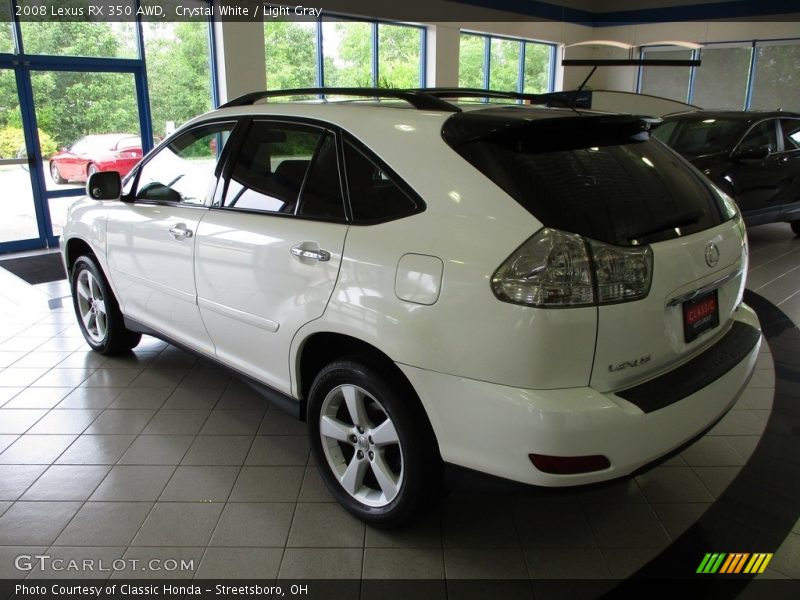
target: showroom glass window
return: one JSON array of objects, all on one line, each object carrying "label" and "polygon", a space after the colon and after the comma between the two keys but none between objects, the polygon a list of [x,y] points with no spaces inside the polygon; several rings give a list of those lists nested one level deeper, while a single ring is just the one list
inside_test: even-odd
[{"label": "showroom glass window", "polygon": [[234,123],[221,123],[194,128],[184,133],[159,150],[140,170],[136,182],[136,200],[175,202],[186,204],[201,205],[206,204],[214,190],[216,182],[218,161],[234,127]]},{"label": "showroom glass window", "polygon": [[344,213],[334,135],[329,131],[316,127],[299,124],[254,121],[244,138],[226,185],[224,206],[229,208],[287,215],[294,215],[338,221],[344,221]]},{"label": "showroom glass window", "polygon": [[266,79],[266,86],[268,90],[290,89],[316,86],[318,62],[317,35],[317,22],[287,21],[275,19],[267,19],[264,24]]},{"label": "showroom glass window", "polygon": [[691,103],[703,108],[716,109],[742,110],[746,104],[748,82],[752,48],[748,47],[720,47],[716,45],[700,49],[699,56],[702,66],[695,68],[694,84],[692,94]]},{"label": "showroom glass window", "polygon": [[424,85],[423,74],[424,70],[423,59],[423,28],[410,26],[385,23],[377,23],[378,87],[392,87],[399,88],[420,87]]},{"label": "showroom glass window", "polygon": [[[93,21],[74,21],[54,20],[51,16],[47,21],[22,20],[20,24],[25,54],[105,58],[137,58],[136,27],[132,17],[115,22],[101,20]],[[17,0],[21,11],[50,6],[36,0]],[[133,0],[120,0],[114,3],[124,12],[130,11],[135,14],[136,7]]]},{"label": "showroom glass window", "polygon": [[[162,138],[174,132],[176,128],[188,120],[213,108],[212,101],[213,96],[212,85],[210,35],[209,22],[200,20],[176,22],[142,22],[153,135]],[[200,6],[207,3],[196,0],[192,2],[181,2],[185,7]],[[163,3],[163,0],[143,0],[142,5]]]},{"label": "showroom glass window", "polygon": [[13,29],[11,11],[11,5],[7,2],[0,3],[0,53],[13,53],[14,49]]},{"label": "showroom glass window", "polygon": [[800,95],[797,90],[800,83],[800,43],[795,41],[787,43],[760,43],[755,46],[755,72],[751,108],[755,110],[775,110],[800,111]]},{"label": "showroom glass window", "polygon": [[423,87],[425,83],[424,46],[425,27],[398,23],[357,20],[325,14],[319,21],[300,21],[266,18],[264,25],[266,77],[268,90],[276,90],[318,86],[371,87]]},{"label": "showroom glass window", "polygon": [[[667,98],[685,103],[688,102],[690,77],[691,72],[690,67],[649,66],[641,68],[640,77],[640,93]],[[694,56],[692,50],[667,50],[659,48],[647,48],[642,51],[642,58],[646,59],[667,60],[691,60]]]},{"label": "showroom glass window", "polygon": [[554,45],[520,39],[501,37],[472,33],[462,32],[460,38],[459,71],[459,86],[464,87],[533,93],[543,93],[553,90],[554,60]]}]

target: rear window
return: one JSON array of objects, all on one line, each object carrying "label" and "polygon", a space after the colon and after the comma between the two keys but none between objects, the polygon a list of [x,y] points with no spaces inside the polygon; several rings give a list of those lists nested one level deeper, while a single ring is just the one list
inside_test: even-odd
[{"label": "rear window", "polygon": [[468,121],[471,113],[461,113],[447,122],[461,117],[455,128],[442,130],[445,140],[463,157],[512,197],[546,226],[583,235],[607,243],[627,246],[653,242],[691,234],[720,224],[726,217],[720,200],[701,176],[682,159],[659,142],[650,139],[639,118],[610,116],[583,116],[507,122],[505,127],[487,127],[483,119],[471,135]]}]

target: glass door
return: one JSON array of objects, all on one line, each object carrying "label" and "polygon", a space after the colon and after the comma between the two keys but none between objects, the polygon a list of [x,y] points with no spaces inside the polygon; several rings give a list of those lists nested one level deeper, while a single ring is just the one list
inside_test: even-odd
[{"label": "glass door", "polygon": [[83,72],[68,70],[37,70],[30,72],[32,94],[41,151],[38,169],[44,181],[44,192],[49,218],[48,240],[60,236],[66,221],[68,207],[77,197],[82,195],[89,175],[98,171],[117,171],[124,177],[142,157],[143,148],[136,78],[135,72]]},{"label": "glass door", "polygon": [[0,251],[24,250],[44,246],[44,229],[41,223],[41,204],[37,202],[34,190],[36,172],[31,172],[28,156],[31,140],[26,138],[19,98],[16,70],[8,68],[0,68],[0,189],[3,193],[0,197],[2,219],[0,219]]}]

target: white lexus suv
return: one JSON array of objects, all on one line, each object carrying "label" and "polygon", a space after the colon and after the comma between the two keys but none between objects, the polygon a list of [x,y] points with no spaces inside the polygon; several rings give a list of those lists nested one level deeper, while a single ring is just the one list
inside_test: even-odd
[{"label": "white lexus suv", "polygon": [[761,340],[758,319],[742,299],[749,256],[743,223],[734,203],[677,154],[648,135],[653,119],[500,103],[449,101],[457,91],[326,90],[357,101],[273,101],[300,91],[249,94],[188,123],[150,152],[122,183],[116,173],[94,173],[87,185],[88,197],[73,204],[61,243],[79,323],[90,347],[107,355],[131,350],[144,332],[224,365],[261,390],[270,402],[307,421],[315,459],[327,487],[348,511],[377,526],[398,526],[439,500],[444,464],[540,486],[570,486],[625,476],[699,436],[726,413],[750,378]]}]

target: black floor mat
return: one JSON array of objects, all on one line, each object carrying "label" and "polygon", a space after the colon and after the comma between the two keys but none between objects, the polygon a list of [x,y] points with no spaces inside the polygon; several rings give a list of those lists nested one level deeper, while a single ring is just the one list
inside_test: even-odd
[{"label": "black floor mat", "polygon": [[4,259],[0,260],[0,266],[29,283],[32,284],[37,284],[56,281],[66,279],[66,274],[62,262],[60,253],[49,253],[45,254],[11,259]]}]

